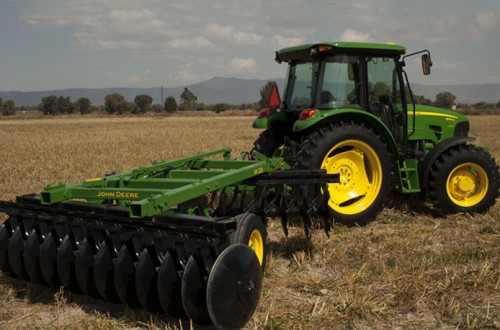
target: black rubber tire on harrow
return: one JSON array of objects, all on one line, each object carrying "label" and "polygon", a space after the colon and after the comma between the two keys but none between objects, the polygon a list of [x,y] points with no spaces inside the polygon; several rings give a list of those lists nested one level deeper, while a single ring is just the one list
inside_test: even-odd
[{"label": "black rubber tire on harrow", "polygon": [[236,216],[237,224],[237,228],[235,232],[231,233],[230,238],[230,244],[244,244],[250,246],[257,256],[263,272],[265,270],[266,260],[268,251],[267,242],[267,234],[265,225],[261,217],[253,213],[243,213]]},{"label": "black rubber tire on harrow", "polygon": [[[346,175],[341,174],[341,183],[332,183],[340,189],[351,187],[355,187],[356,171],[351,171],[348,163],[350,155],[358,152],[364,156],[365,170],[369,171],[373,162],[381,167],[380,172],[373,168],[373,173],[365,173],[368,180],[375,174],[381,177],[378,191],[369,191],[370,199],[364,194],[355,199],[339,203],[337,207],[340,211],[334,209],[329,205],[329,212],[335,221],[348,226],[365,225],[375,218],[382,209],[391,187],[391,174],[392,162],[386,146],[379,136],[371,129],[361,123],[351,122],[341,122],[316,128],[302,143],[298,153],[295,168],[300,169],[320,169],[328,157],[332,159],[337,155],[346,156],[333,164],[346,171]],[[354,212],[351,208],[359,206],[360,212]],[[366,188],[373,189],[374,185],[370,183]],[[339,194],[334,195],[330,194],[330,198],[337,198]],[[349,193],[344,190],[343,195],[347,197]],[[371,166],[366,166],[367,161]],[[372,150],[373,154],[369,155]]]},{"label": "black rubber tire on harrow", "polygon": [[[474,213],[485,213],[494,203],[499,194],[500,180],[499,167],[491,156],[480,148],[473,145],[461,145],[452,148],[444,152],[434,163],[431,168],[428,181],[428,193],[431,200],[439,211],[446,214],[451,213],[465,212]],[[455,177],[456,180],[474,181],[474,190],[470,192],[470,196],[461,196],[460,188],[456,187],[460,185],[460,181],[453,181]]]},{"label": "black rubber tire on harrow", "polygon": [[158,273],[157,284],[158,298],[163,311],[175,318],[184,318],[187,316],[182,303],[182,296],[181,292],[182,282],[178,269],[180,268],[173,254],[173,251],[168,251],[163,257]]}]

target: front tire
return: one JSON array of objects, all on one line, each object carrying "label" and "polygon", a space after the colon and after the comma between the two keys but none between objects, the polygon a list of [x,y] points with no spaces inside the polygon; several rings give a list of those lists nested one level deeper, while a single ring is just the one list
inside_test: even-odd
[{"label": "front tire", "polygon": [[349,226],[358,225],[365,225],[376,217],[383,207],[387,196],[390,190],[391,176],[391,160],[385,144],[371,129],[361,124],[350,122],[341,122],[319,128],[307,137],[302,144],[297,157],[297,169],[324,169],[329,173],[340,173],[340,183],[327,184],[330,197],[328,203],[329,209],[335,221]]},{"label": "front tire", "polygon": [[472,145],[462,145],[445,151],[432,165],[429,177],[429,196],[431,200],[440,211],[444,213],[455,213],[462,212],[481,213],[486,212],[489,208],[495,204],[495,200],[499,195],[499,168],[492,157],[481,149]]}]

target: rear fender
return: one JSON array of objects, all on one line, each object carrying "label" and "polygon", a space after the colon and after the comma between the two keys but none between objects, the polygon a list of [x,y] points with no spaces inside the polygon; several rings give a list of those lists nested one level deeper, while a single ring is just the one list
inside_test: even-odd
[{"label": "rear fender", "polygon": [[255,119],[252,125],[253,128],[261,129],[265,129],[270,128],[272,123],[278,121],[285,121],[285,115],[283,111],[273,110],[268,114],[268,115],[262,118],[260,118],[260,116]]},{"label": "rear fender", "polygon": [[364,110],[356,109],[340,109],[336,110],[316,110],[312,116],[305,120],[297,120],[293,127],[293,132],[296,133],[307,134],[316,129],[317,127],[332,123],[343,121],[350,121],[364,124],[366,126],[374,130],[376,134],[380,135],[385,143],[387,144],[387,148],[391,155],[392,160],[395,161],[399,158],[399,154],[397,144],[392,134],[386,125],[378,118],[372,114]]}]

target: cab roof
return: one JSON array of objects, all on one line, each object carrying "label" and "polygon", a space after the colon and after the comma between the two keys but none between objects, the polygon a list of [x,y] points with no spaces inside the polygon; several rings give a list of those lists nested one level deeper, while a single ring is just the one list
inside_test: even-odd
[{"label": "cab roof", "polygon": [[344,53],[359,54],[397,56],[404,54],[406,49],[404,46],[392,43],[372,43],[350,42],[335,42],[326,42],[306,44],[284,48],[276,52],[276,60],[280,62],[284,61],[287,62],[295,60],[304,60],[313,57],[313,51],[322,48],[321,53]]}]

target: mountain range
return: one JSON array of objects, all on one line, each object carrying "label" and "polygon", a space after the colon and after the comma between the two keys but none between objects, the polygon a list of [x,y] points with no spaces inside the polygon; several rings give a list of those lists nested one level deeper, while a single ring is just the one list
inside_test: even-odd
[{"label": "mountain range", "polygon": [[[284,79],[273,79],[265,80],[216,77],[205,81],[185,86],[183,86],[163,88],[163,100],[172,95],[178,100],[185,87],[194,93],[200,102],[207,104],[225,103],[236,104],[255,102],[260,99],[260,90],[268,80],[275,80],[282,91]],[[121,93],[128,101],[132,101],[137,94],[147,94],[153,97],[153,103],[161,103],[162,97],[162,87],[140,88],[80,88],[38,91],[0,91],[0,96],[3,100],[12,99],[19,106],[31,106],[40,104],[43,97],[52,95],[69,97],[73,102],[82,97],[89,98],[93,105],[100,105],[104,103],[104,96],[113,93]],[[474,103],[482,101],[493,103],[500,101],[500,84],[441,85],[429,85],[411,84],[414,94],[421,95],[433,100],[438,93],[446,91],[450,92],[457,97],[457,102],[464,103]]]}]

